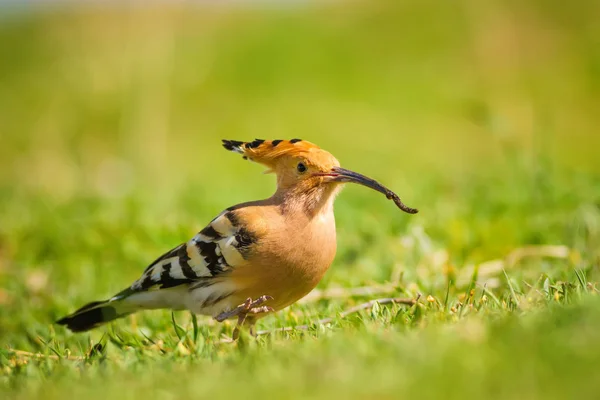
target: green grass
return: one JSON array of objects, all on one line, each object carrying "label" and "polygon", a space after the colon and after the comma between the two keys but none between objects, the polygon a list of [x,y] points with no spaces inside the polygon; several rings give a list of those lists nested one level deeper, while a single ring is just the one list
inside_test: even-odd
[{"label": "green grass", "polygon": [[[567,5],[554,1],[408,1],[402,2],[363,2],[271,8],[178,7],[57,9],[4,14],[0,25],[0,398],[141,398],[250,396],[264,398],[591,398],[598,393],[600,242],[600,113],[600,53],[599,8],[593,1]],[[273,177],[219,147],[221,138],[299,138],[315,142],[336,155],[343,165],[378,179],[421,212],[414,217],[401,213],[384,197],[360,187],[347,187],[337,200],[338,252],[334,265],[317,288],[324,293],[260,321],[261,330],[309,324],[311,329],[242,338],[238,344],[219,343],[234,327],[182,312],[154,311],[139,314],[90,333],[74,335],[52,322],[88,301],[105,298],[129,285],[158,254],[189,238],[221,210],[238,202],[269,196],[275,187]],[[341,319],[342,311],[377,297],[418,297],[417,306],[379,305]],[[380,288],[380,293],[353,296],[351,288]],[[333,322],[319,326],[318,319],[333,317]]]}]

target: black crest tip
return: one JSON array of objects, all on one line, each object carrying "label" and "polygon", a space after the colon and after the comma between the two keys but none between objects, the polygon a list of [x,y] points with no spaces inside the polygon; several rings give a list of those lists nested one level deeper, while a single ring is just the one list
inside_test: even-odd
[{"label": "black crest tip", "polygon": [[222,142],[223,147],[228,150],[240,153],[244,153],[241,147],[244,143],[245,142],[233,140],[227,140],[223,139]]}]

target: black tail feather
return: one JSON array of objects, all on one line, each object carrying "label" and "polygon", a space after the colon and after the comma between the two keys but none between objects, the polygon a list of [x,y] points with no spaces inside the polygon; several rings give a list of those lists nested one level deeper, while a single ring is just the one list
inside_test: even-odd
[{"label": "black tail feather", "polygon": [[81,332],[89,330],[108,322],[127,315],[131,312],[119,312],[117,308],[119,301],[95,301],[84,306],[72,314],[64,317],[57,321],[57,324],[64,325],[73,332]]}]

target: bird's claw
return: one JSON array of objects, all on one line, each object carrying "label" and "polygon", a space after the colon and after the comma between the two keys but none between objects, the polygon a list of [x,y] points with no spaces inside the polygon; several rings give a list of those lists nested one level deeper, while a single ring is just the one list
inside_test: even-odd
[{"label": "bird's claw", "polygon": [[248,313],[251,314],[261,314],[265,313],[274,312],[274,310],[272,307],[266,306],[261,306],[259,307],[254,307],[248,310]]},{"label": "bird's claw", "polygon": [[245,302],[233,309],[229,311],[224,312],[216,316],[215,318],[219,323],[225,320],[236,316],[243,320],[247,314],[260,314],[274,311],[273,307],[263,306],[261,305],[268,301],[273,300],[272,296],[264,295],[254,300],[248,298]]},{"label": "bird's claw", "polygon": [[[221,322],[232,317],[237,316],[238,320],[237,324],[233,332],[232,339],[235,340],[239,337],[239,331],[249,314],[262,314],[275,311],[272,307],[261,305],[268,301],[273,300],[273,297],[267,295],[263,295],[255,300],[249,298],[243,303],[232,310],[219,314],[214,318],[219,322]],[[253,336],[253,323],[251,323],[250,332]]]}]

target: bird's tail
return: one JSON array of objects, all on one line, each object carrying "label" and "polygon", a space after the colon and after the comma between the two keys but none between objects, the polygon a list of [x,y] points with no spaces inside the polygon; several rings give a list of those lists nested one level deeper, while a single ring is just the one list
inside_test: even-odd
[{"label": "bird's tail", "polygon": [[123,302],[121,298],[115,296],[111,300],[91,302],[73,313],[58,320],[57,323],[61,325],[66,325],[68,329],[74,332],[81,332],[89,330],[111,321],[128,315],[135,311],[131,306]]}]

